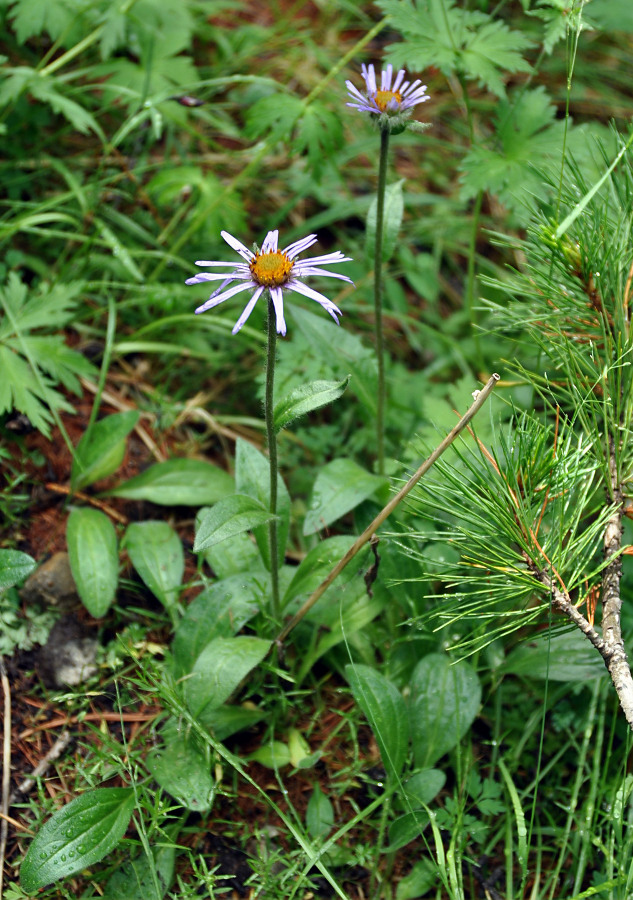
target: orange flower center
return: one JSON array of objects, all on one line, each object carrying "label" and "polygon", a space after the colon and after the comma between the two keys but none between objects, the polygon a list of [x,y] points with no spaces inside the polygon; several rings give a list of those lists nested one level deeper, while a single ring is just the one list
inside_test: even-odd
[{"label": "orange flower center", "polygon": [[294,263],[282,251],[273,251],[275,252],[261,253],[257,254],[254,259],[250,262],[249,267],[254,280],[261,285],[268,287],[279,286],[287,282]]},{"label": "orange flower center", "polygon": [[388,90],[378,90],[375,95],[374,100],[382,112],[386,111],[391,100],[395,100],[399,107],[402,100],[402,95],[397,90],[396,92]]}]

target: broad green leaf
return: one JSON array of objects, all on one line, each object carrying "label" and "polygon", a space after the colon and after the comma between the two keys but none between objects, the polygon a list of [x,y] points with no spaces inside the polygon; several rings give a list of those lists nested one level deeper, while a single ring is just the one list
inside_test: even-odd
[{"label": "broad green leaf", "polygon": [[272,741],[263,745],[249,756],[249,761],[254,761],[268,768],[277,769],[290,764],[290,752],[288,746],[282,742],[278,741]]},{"label": "broad green leaf", "polygon": [[219,741],[223,741],[235,733],[250,728],[259,722],[268,718],[270,714],[260,708],[249,705],[232,706],[224,705],[216,707],[205,707],[198,716],[198,721],[205,728]]},{"label": "broad green leaf", "polygon": [[167,609],[173,609],[177,602],[179,589],[184,571],[184,554],[182,544],[178,536],[166,522],[149,520],[144,522],[130,524],[125,535],[125,547],[134,567],[147,587]]},{"label": "broad green leaf", "polygon": [[265,603],[267,586],[262,578],[251,575],[234,575],[216,582],[207,587],[191,602],[178,626],[172,645],[175,675],[179,678],[190,672],[197,658],[207,644],[217,637],[228,637],[239,632],[247,621],[260,611]]},{"label": "broad green leaf", "polygon": [[500,668],[501,671],[531,679],[545,679],[579,684],[598,678],[608,678],[608,672],[601,657],[587,640],[582,633],[576,629],[552,636],[545,635],[521,644],[512,651]]},{"label": "broad green leaf", "polygon": [[404,804],[414,809],[430,804],[444,786],[446,779],[446,775],[443,771],[432,768],[427,768],[416,773],[404,782],[400,793]]},{"label": "broad green leaf", "polygon": [[240,533],[251,530],[268,522],[273,518],[268,509],[258,501],[247,495],[238,493],[221,500],[212,507],[207,507],[200,510],[196,518],[196,535],[194,547],[194,552],[199,552],[213,545],[231,538]]},{"label": "broad green leaf", "polygon": [[136,410],[110,415],[98,421],[84,434],[76,448],[71,471],[71,486],[73,490],[79,490],[114,473],[123,460],[126,447],[126,438],[138,422],[139,414]]},{"label": "broad green leaf", "polygon": [[270,647],[270,642],[256,637],[246,636],[218,638],[211,641],[197,658],[190,677],[184,683],[184,691],[187,704],[194,715],[198,716],[207,708],[214,708],[220,706],[227,700],[242,681],[265,657]]},{"label": "broad green leaf", "polygon": [[[235,473],[236,491],[249,496],[260,503],[267,511],[270,507],[270,469],[268,459],[247,441],[238,439],[236,446]],[[279,565],[283,564],[288,536],[290,517],[290,498],[282,477],[278,474],[277,480],[278,554]],[[267,568],[271,570],[270,559],[269,534],[267,528],[261,527],[253,530],[260,554]]]},{"label": "broad green leaf", "polygon": [[306,825],[308,833],[312,839],[317,840],[326,837],[332,830],[334,823],[334,810],[332,804],[317,782],[314,786],[306,811]]},{"label": "broad green leaf", "polygon": [[[387,262],[391,257],[395,249],[402,221],[404,209],[403,188],[405,179],[401,180],[386,188],[384,202],[382,248],[382,261]],[[365,247],[368,258],[373,259],[375,254],[377,207],[377,198],[373,197],[366,217],[366,236]]]},{"label": "broad green leaf", "polygon": [[154,878],[155,873],[161,898],[172,884],[177,849],[175,845],[163,845],[153,847],[151,863],[144,853],[135,859],[126,861],[116,869],[106,883],[105,891],[100,900],[160,900],[156,896],[156,882]]},{"label": "broad green leaf", "polygon": [[351,372],[350,390],[373,416],[376,412],[377,380],[377,365],[374,351],[364,345],[358,336],[345,329],[333,327],[331,323],[324,320],[322,315],[318,316],[293,304],[291,314],[315,354],[329,365],[334,376],[341,379]]},{"label": "broad green leaf", "polygon": [[146,764],[149,772],[162,788],[186,808],[196,812],[205,813],[210,809],[215,790],[215,784],[211,774],[211,761],[208,754],[198,745],[191,734],[186,732],[184,724],[172,719],[166,723],[161,734],[164,743],[162,748],[153,750],[147,755]]},{"label": "broad green leaf", "polygon": [[5,590],[19,583],[31,573],[36,568],[37,564],[35,560],[25,553],[15,550],[0,549],[0,591]]},{"label": "broad green leaf", "polygon": [[133,788],[100,788],[83,794],[59,810],[44,824],[30,844],[20,870],[20,881],[24,890],[31,893],[44,886],[76,873],[100,861],[116,847],[126,832],[135,804]]},{"label": "broad green leaf", "polygon": [[355,537],[344,535],[339,535],[322,540],[314,547],[308,553],[298,566],[283,598],[283,606],[285,607],[296,598],[305,598],[314,591],[354,543]]},{"label": "broad green leaf", "polygon": [[213,544],[202,551],[202,555],[218,579],[224,579],[234,575],[241,575],[244,571],[251,574],[267,572],[256,544],[245,531],[232,536],[231,539],[218,544]]},{"label": "broad green leaf", "polygon": [[410,872],[399,881],[396,890],[395,900],[415,900],[426,895],[438,882],[438,868],[436,863],[432,859],[423,858],[413,866]]},{"label": "broad green leaf", "polygon": [[171,506],[179,505],[200,506],[211,505],[233,493],[234,489],[233,479],[224,471],[210,463],[201,460],[182,458],[175,458],[153,465],[145,471],[107,492],[107,496],[116,496],[125,498],[146,500],[160,505]]},{"label": "broad green leaf", "polygon": [[273,416],[276,430],[281,430],[300,417],[325,406],[342,396],[348,385],[351,375],[340,381],[334,381],[318,380],[302,386],[291,391],[289,395],[275,405]]},{"label": "broad green leaf", "polygon": [[331,524],[374,494],[380,488],[389,483],[387,479],[368,472],[351,459],[336,459],[321,468],[314,484],[310,506],[304,520],[303,535],[313,534]]},{"label": "broad green leaf", "polygon": [[384,767],[390,779],[397,780],[401,774],[407,757],[409,738],[409,724],[405,700],[399,690],[384,676],[375,669],[364,665],[348,665],[345,669],[345,674],[355,699],[370,724],[380,751]]},{"label": "broad green leaf", "polygon": [[381,613],[385,605],[385,600],[377,595],[377,591],[372,598],[367,593],[365,582],[359,574],[355,574],[347,584],[339,585],[338,578],[330,591],[330,596],[324,595],[308,614],[307,620],[322,625],[324,629],[317,640],[316,645],[312,645],[302,658],[297,678],[297,683],[301,682],[307,673],[321,656],[341,642],[362,629]]},{"label": "broad green leaf", "polygon": [[418,809],[403,815],[394,820],[389,829],[389,846],[385,849],[389,852],[393,852],[405,846],[420,836],[428,825],[430,820],[427,812],[423,809]]},{"label": "broad green leaf", "polygon": [[104,616],[115,598],[118,581],[119,558],[116,532],[109,518],[100,510],[89,508],[74,508],[68,518],[66,535],[71,569],[80,598],[90,614],[96,618]]},{"label": "broad green leaf", "polygon": [[454,747],[470,727],[477,714],[481,700],[481,687],[476,672],[468,663],[461,661],[452,664],[446,655],[437,653],[427,655],[417,665],[411,677],[409,712],[415,764],[420,767],[432,766],[437,760]]}]

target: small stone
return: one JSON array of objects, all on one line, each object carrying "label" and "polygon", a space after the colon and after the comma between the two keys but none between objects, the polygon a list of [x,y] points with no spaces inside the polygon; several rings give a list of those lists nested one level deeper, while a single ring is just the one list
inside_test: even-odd
[{"label": "small stone", "polygon": [[90,636],[89,631],[71,615],[67,615],[58,621],[52,629],[46,644],[41,649],[39,658],[41,678],[48,684],[56,687],[77,686],[92,676],[98,670],[94,664],[99,642]]},{"label": "small stone", "polygon": [[57,552],[30,575],[19,592],[22,599],[27,603],[34,603],[41,602],[55,607],[64,611],[71,609],[80,603],[75,582],[71,571],[68,552]]}]

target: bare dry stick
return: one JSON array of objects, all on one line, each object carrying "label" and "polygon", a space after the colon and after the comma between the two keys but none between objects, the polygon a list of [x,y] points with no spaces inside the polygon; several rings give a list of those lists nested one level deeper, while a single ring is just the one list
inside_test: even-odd
[{"label": "bare dry stick", "polygon": [[397,493],[359,537],[319,586],[285,625],[277,636],[275,643],[279,646],[318,600],[351,560],[370,539],[393,511],[469,423],[483,405],[501,377],[494,373],[483,388],[475,393],[475,400],[469,409],[434,451],[423,463],[402,489]]}]

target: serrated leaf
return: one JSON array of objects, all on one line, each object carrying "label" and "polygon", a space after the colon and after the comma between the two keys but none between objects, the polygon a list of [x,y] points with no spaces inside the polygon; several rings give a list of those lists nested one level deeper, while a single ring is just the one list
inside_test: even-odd
[{"label": "serrated leaf", "polygon": [[106,496],[116,496],[131,499],[140,499],[167,506],[184,505],[199,506],[210,505],[233,493],[234,483],[230,475],[210,463],[201,460],[185,459],[171,459],[153,465],[142,473],[106,492]]},{"label": "serrated leaf", "polygon": [[94,423],[90,429],[83,435],[76,448],[71,470],[71,487],[75,490],[79,490],[92,483],[108,476],[114,472],[122,462],[125,452],[127,436],[138,422],[139,413],[134,410],[110,415]]},{"label": "serrated leaf", "polygon": [[369,723],[379,748],[384,767],[390,779],[397,780],[401,775],[407,755],[409,740],[409,724],[405,700],[399,690],[384,676],[375,669],[364,665],[347,665],[345,669],[345,674],[357,704],[363,712]]},{"label": "serrated leaf", "polygon": [[325,406],[342,396],[348,385],[351,376],[348,375],[344,380],[338,381],[317,380],[293,390],[282,400],[275,405],[273,416],[276,430],[281,430],[300,417]]},{"label": "serrated leaf", "polygon": [[544,188],[542,175],[535,166],[543,167],[550,161],[555,161],[558,167],[563,143],[564,123],[555,120],[556,110],[544,88],[540,87],[530,91],[524,91],[515,102],[502,100],[495,117],[496,133],[488,148],[482,142],[471,149],[462,162],[462,196],[468,198],[483,190],[497,194],[504,204],[512,209],[531,207],[542,197]]},{"label": "serrated leaf", "polygon": [[31,37],[47,32],[54,42],[68,29],[76,15],[76,10],[70,8],[68,3],[63,0],[47,0],[43,2],[39,0],[19,0],[12,4],[11,16],[13,17],[13,24],[19,43],[23,44]]},{"label": "serrated leaf", "polygon": [[406,39],[387,48],[387,60],[398,67],[405,65],[415,72],[435,65],[448,77],[458,72],[470,79],[476,79],[499,97],[505,94],[502,74],[531,71],[531,67],[520,53],[533,45],[520,31],[511,30],[504,22],[480,11],[456,7],[454,0],[378,0],[378,4],[384,12],[390,15],[393,25]]},{"label": "serrated leaf", "polygon": [[369,473],[351,459],[336,459],[321,468],[315,481],[309,508],[304,521],[303,534],[308,535],[315,533],[331,524],[374,494],[379,489],[389,483],[387,478]]},{"label": "serrated leaf", "polygon": [[[383,217],[382,262],[387,262],[391,257],[395,249],[402,221],[404,209],[403,186],[406,179],[402,179],[394,184],[387,187],[385,193]],[[377,211],[377,198],[373,197],[366,217],[366,237],[365,246],[367,255],[370,259],[374,259],[375,251]]]},{"label": "serrated leaf", "polygon": [[217,638],[210,642],[198,657],[189,678],[183,683],[186,702],[193,714],[197,716],[203,714],[206,709],[211,709],[221,706],[231,695],[253,668],[263,660],[270,648],[270,642],[256,637],[246,636],[225,638]]},{"label": "serrated leaf", "polygon": [[17,584],[27,577],[36,568],[37,564],[35,560],[27,554],[16,550],[0,549],[0,591],[5,590]]},{"label": "serrated leaf", "polygon": [[75,508],[68,518],[66,533],[71,570],[82,602],[90,614],[96,618],[104,616],[115,598],[118,581],[118,550],[116,533],[112,524],[106,515],[99,510],[88,508]]},{"label": "serrated leaf", "polygon": [[56,381],[61,381],[70,390],[78,392],[79,387],[78,376],[91,376],[95,369],[81,354],[67,347],[61,334],[34,336],[31,332],[37,329],[60,330],[71,320],[83,283],[71,282],[49,286],[43,283],[36,291],[31,291],[21,282],[16,273],[11,272],[4,287],[0,291],[0,305],[4,313],[0,318],[0,412],[16,409],[26,415],[34,426],[48,437],[53,416],[51,410],[73,411],[72,406],[64,396],[53,388]]},{"label": "serrated leaf", "polygon": [[135,799],[133,788],[101,788],[83,794],[59,810],[44,824],[31,843],[20,870],[20,881],[24,891],[33,892],[44,886],[76,873],[98,862],[114,849],[125,834],[134,809]]},{"label": "serrated leaf", "polygon": [[259,99],[246,110],[246,136],[252,139],[259,138],[269,131],[271,141],[277,141],[289,136],[292,129],[303,110],[303,105],[300,99],[292,95],[276,93]]},{"label": "serrated leaf", "polygon": [[201,509],[196,518],[196,536],[194,546],[194,552],[199,552],[246,531],[250,531],[270,521],[274,516],[259,502],[251,497],[241,494],[234,494],[216,503],[213,507]]},{"label": "serrated leaf", "polygon": [[54,112],[63,115],[77,131],[83,134],[87,134],[91,131],[103,138],[102,131],[96,120],[86,109],[63,93],[65,86],[63,82],[49,77],[40,76],[36,79],[32,79],[29,85],[30,92],[33,97],[49,105]]},{"label": "serrated leaf", "polygon": [[148,588],[167,609],[172,609],[176,604],[184,570],[184,551],[179,537],[165,521],[149,521],[129,524],[125,537],[125,546],[132,564]]}]

